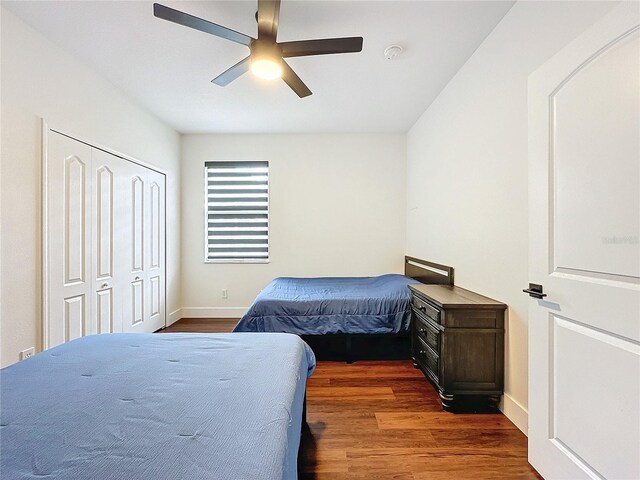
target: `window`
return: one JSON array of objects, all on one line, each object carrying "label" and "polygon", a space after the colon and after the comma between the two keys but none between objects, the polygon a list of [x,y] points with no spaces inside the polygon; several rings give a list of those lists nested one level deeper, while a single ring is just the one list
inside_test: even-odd
[{"label": "window", "polygon": [[268,161],[217,161],[205,163],[206,189],[206,246],[205,261],[229,263],[239,262],[252,263],[269,262],[268,227],[269,204]]}]

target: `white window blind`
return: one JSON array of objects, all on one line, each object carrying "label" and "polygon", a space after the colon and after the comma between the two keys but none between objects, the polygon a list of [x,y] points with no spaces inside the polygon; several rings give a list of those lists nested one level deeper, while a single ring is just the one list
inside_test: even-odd
[{"label": "white window blind", "polygon": [[269,196],[268,161],[218,161],[205,163],[207,200],[206,219],[206,262],[267,262],[269,258],[268,238],[269,226]]}]

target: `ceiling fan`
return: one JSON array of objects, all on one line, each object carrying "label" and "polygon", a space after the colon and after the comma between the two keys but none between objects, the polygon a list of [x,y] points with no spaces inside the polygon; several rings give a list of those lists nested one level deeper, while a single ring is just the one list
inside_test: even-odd
[{"label": "ceiling fan", "polygon": [[284,60],[284,58],[306,56],[358,52],[362,50],[363,37],[351,37],[280,42],[276,42],[280,7],[280,0],[258,0],[258,9],[256,15],[258,26],[258,39],[225,27],[154,2],[154,16],[235,42],[249,47],[251,54],[212,80],[214,84],[225,86],[245,73],[250,69],[258,77],[269,80],[280,78],[301,98],[311,95],[311,91]]}]

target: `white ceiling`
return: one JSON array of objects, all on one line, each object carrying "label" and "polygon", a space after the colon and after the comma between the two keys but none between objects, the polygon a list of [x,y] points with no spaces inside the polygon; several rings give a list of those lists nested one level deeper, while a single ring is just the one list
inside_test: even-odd
[{"label": "white ceiling", "polygon": [[[152,1],[3,1],[2,5],[114,84],[137,102],[182,133],[211,132],[239,133],[258,132],[406,132],[514,3],[509,1],[310,1],[282,0],[278,41],[348,36],[364,36],[362,53],[296,58],[286,60],[313,92],[312,96],[300,100],[282,81],[267,82],[246,74],[226,87],[211,85],[210,80],[248,54],[246,47],[156,18],[152,14]],[[255,19],[256,1],[169,1],[161,3],[253,36],[257,30]],[[392,44],[401,44],[406,51],[391,62],[384,58],[383,49]]]}]

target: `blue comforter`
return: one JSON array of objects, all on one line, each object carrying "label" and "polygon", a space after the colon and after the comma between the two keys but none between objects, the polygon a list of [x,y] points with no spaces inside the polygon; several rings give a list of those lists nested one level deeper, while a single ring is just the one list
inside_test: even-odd
[{"label": "blue comforter", "polygon": [[2,479],[118,479],[153,480],[200,479],[204,480],[297,479],[296,464],[306,379],[314,369],[315,359],[309,347],[296,336],[283,334],[112,334],[85,337],[52,349],[0,371],[1,402],[0,427],[0,474]]},{"label": "blue comforter", "polygon": [[253,304],[234,329],[237,332],[286,332],[300,335],[395,333],[406,331],[409,327],[411,294],[408,285],[420,283],[402,275],[388,274],[375,277],[276,278],[260,292]]}]

